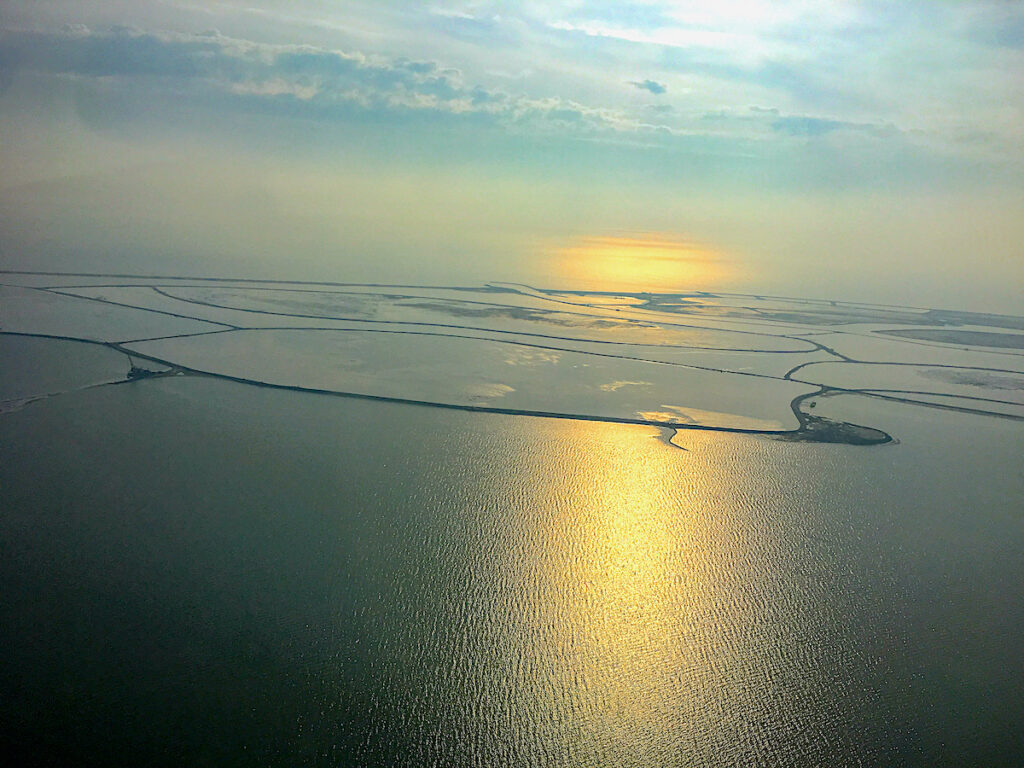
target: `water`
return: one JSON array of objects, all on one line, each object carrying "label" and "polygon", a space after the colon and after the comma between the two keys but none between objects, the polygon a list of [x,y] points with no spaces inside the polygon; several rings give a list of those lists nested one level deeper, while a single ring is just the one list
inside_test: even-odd
[{"label": "water", "polygon": [[659,440],[656,428],[469,413],[261,389],[209,379],[172,378],[73,393],[30,405],[0,418],[0,517],[3,722],[14,756],[45,753],[56,763],[182,765],[1019,765],[1023,754],[1024,678],[1019,671],[1024,487],[1020,425],[999,419],[856,401],[901,442],[881,447],[798,444],[738,435],[684,433],[681,451]]}]

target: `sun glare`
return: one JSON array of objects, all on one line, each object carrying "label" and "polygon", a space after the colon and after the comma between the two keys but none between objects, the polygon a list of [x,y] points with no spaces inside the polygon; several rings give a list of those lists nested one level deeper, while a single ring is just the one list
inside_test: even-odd
[{"label": "sun glare", "polygon": [[623,236],[586,236],[556,250],[556,269],[575,287],[594,290],[666,291],[703,289],[720,285],[733,271],[730,263],[722,254],[700,243],[674,235],[661,233],[643,233]]}]

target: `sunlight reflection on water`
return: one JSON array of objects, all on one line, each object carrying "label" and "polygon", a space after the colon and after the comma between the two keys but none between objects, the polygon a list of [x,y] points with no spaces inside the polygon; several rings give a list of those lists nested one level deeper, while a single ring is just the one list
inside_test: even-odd
[{"label": "sunlight reflection on water", "polygon": [[[455,725],[448,748],[469,759],[542,761],[560,754],[559,765],[662,765],[709,764],[758,754],[783,710],[789,723],[802,722],[810,734],[822,726],[798,703],[801,696],[822,710],[816,658],[793,658],[796,634],[815,634],[821,645],[829,646],[831,629],[811,629],[793,583],[774,577],[772,570],[787,571],[793,553],[764,533],[764,521],[742,498],[744,492],[727,484],[728,472],[618,425],[562,422],[549,426],[559,444],[577,447],[563,455],[520,456],[505,486],[515,488],[503,514],[472,516],[473,525],[446,539],[454,561],[469,556],[476,562],[465,574],[451,573],[441,600],[457,615],[458,637],[442,629],[441,645],[453,642],[467,666],[452,669],[439,684],[467,698],[445,703],[446,718]],[[828,626],[832,617],[822,614],[817,621]],[[553,481],[538,484],[539,472]],[[808,749],[792,740],[790,748]]]}]

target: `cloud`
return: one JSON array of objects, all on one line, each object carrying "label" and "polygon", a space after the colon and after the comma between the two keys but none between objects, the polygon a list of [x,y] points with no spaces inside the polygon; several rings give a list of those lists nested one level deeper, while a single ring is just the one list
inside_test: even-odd
[{"label": "cloud", "polygon": [[337,120],[353,110],[399,113],[434,112],[455,116],[476,115],[497,124],[562,130],[568,127],[582,133],[650,131],[657,128],[614,109],[591,106],[556,97],[536,98],[466,83],[461,71],[433,60],[414,60],[296,45],[272,45],[211,34],[196,35],[152,33],[124,26],[102,31],[80,27],[50,32],[0,32],[0,79],[9,79],[15,72],[28,71],[66,77],[128,82],[125,87],[143,82],[156,96],[163,90],[173,91],[176,97],[190,94],[197,99],[210,95],[242,99],[247,110],[262,108],[278,114],[284,106],[301,116]]},{"label": "cloud", "polygon": [[[662,2],[576,4],[526,2],[512,7],[497,0],[468,0],[444,10],[382,10],[378,4],[359,5],[350,35],[332,27],[332,35],[298,34],[287,16],[273,16],[273,29],[258,30],[237,22],[257,12],[250,8],[216,14],[217,32],[194,34],[78,26],[42,31],[0,31],[0,92],[21,72],[34,72],[87,85],[110,102],[125,93],[141,106],[144,100],[215,112],[263,113],[339,124],[363,118],[398,125],[414,120],[492,128],[515,135],[665,147],[706,156],[709,150],[735,156],[766,155],[796,138],[849,137],[854,133],[879,145],[895,137],[937,157],[1024,158],[1015,104],[1020,85],[1002,73],[1013,71],[1017,27],[999,25],[1017,16],[973,15],[960,38],[945,15],[937,21],[941,34],[922,29],[921,13],[861,9],[876,25],[824,24],[810,40],[798,35],[802,17],[792,5],[785,25],[770,25],[763,32],[740,23],[741,35],[771,38],[754,53],[743,41],[718,38],[734,27],[718,22],[701,27],[693,13]],[[903,63],[896,76],[893,61],[913,61],[925,34],[956,43],[933,62],[936,73]],[[648,77],[624,82],[662,102],[669,84],[686,97],[672,108],[641,102],[623,88],[622,71],[644,72]],[[253,40],[345,40],[343,49],[308,44],[257,42]],[[680,31],[716,39],[663,41]],[[906,40],[896,40],[890,29],[907,30]],[[752,103],[777,113],[748,111]],[[111,109],[107,122],[126,117]]]},{"label": "cloud", "polygon": [[649,79],[646,79],[642,81],[630,81],[630,84],[636,87],[636,88],[648,91],[653,94],[658,95],[666,93],[667,89],[666,85]]},{"label": "cloud", "polygon": [[797,137],[819,137],[837,131],[856,131],[880,137],[892,135],[899,133],[894,126],[836,120],[807,116],[779,115],[778,110],[759,110],[763,113],[773,116],[770,125],[773,131]]},{"label": "cloud", "polygon": [[1020,4],[1008,3],[991,3],[966,9],[963,25],[968,35],[974,40],[984,45],[1018,49],[1024,49],[1024,8]]},{"label": "cloud", "polygon": [[772,129],[779,132],[794,136],[814,137],[826,134],[843,127],[848,124],[839,121],[805,116],[784,116],[773,120],[771,124]]}]

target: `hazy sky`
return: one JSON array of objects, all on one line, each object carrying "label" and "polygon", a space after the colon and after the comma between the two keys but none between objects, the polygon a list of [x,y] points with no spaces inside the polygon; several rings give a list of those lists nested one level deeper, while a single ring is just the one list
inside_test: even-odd
[{"label": "hazy sky", "polygon": [[547,286],[566,284],[768,292],[1024,312],[1024,2],[514,2],[59,2],[8,0],[0,8],[0,244],[5,265],[45,268],[447,283],[520,280]]}]

